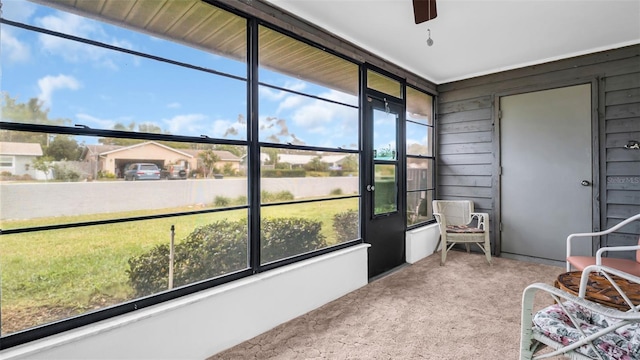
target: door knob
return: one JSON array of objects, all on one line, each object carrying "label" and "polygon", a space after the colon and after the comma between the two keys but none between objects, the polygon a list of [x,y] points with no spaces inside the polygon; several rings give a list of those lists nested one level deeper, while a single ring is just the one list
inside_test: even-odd
[{"label": "door knob", "polygon": [[587,180],[582,180],[581,183],[582,186],[589,186],[590,184],[591,183]]},{"label": "door knob", "polygon": [[371,185],[367,185],[366,190],[370,192],[375,190],[375,186]]}]

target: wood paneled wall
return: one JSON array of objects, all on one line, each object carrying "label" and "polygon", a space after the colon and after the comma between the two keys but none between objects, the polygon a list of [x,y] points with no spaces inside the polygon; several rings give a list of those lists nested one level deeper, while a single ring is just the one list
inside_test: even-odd
[{"label": "wood paneled wall", "polygon": [[[492,220],[492,240],[494,244],[494,252],[499,252],[499,242],[495,241],[500,219],[499,205],[496,201],[499,195],[498,133],[495,128],[495,99],[502,94],[543,90],[591,79],[597,79],[596,103],[598,114],[598,128],[595,135],[599,143],[598,153],[593,156],[599,161],[594,168],[599,168],[599,197],[594,204],[594,224],[597,230],[609,228],[627,217],[640,213],[640,150],[631,150],[623,148],[631,140],[640,140],[640,44],[616,49],[439,85],[437,89],[439,94],[437,112],[437,156],[438,199],[472,199],[476,204],[476,208],[489,213]],[[624,233],[613,235],[603,240],[603,245],[636,244],[640,233],[640,222],[624,228]]]}]

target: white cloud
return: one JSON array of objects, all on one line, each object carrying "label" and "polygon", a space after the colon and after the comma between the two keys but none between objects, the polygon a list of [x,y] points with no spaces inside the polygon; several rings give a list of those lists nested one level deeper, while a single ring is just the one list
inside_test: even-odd
[{"label": "white cloud", "polygon": [[38,86],[40,90],[40,94],[38,96],[45,106],[49,107],[51,106],[53,93],[58,90],[66,89],[75,90],[79,89],[81,86],[80,82],[73,77],[61,74],[56,76],[46,76],[38,80]]},{"label": "white cloud", "polygon": [[237,121],[233,121],[224,119],[218,119],[213,122],[212,135],[207,134],[207,135],[215,137],[231,139],[245,139],[247,130],[246,123],[241,123]]},{"label": "white cloud", "polygon": [[329,92],[323,93],[319,95],[319,97],[355,106],[358,106],[358,97],[354,95],[334,90],[330,90]]},{"label": "white cloud", "polygon": [[177,102],[174,102],[167,104],[167,108],[174,109],[176,109],[181,108],[181,104]]},{"label": "white cloud", "polygon": [[328,130],[325,126],[335,121],[335,110],[320,101],[316,101],[311,104],[302,107],[295,112],[292,118],[295,124],[301,126],[311,133],[324,134],[328,134]]},{"label": "white cloud", "polygon": [[194,135],[198,136],[199,135],[204,134],[202,131],[204,127],[202,125],[207,120],[207,116],[203,114],[184,114],[175,116],[169,119],[163,119],[162,122],[166,125],[165,127],[171,134]]},{"label": "white cloud", "polygon": [[[358,119],[357,116],[357,110],[353,108],[318,100],[315,100],[311,103],[301,107],[296,110],[292,117],[295,124],[303,127],[312,133],[323,134],[328,134],[332,133],[337,136],[335,132],[339,131],[339,134],[348,134],[357,130]],[[320,96],[326,98],[331,98],[336,101],[341,101],[345,99],[346,94],[333,91]]]},{"label": "white cloud", "polygon": [[276,114],[278,114],[285,110],[297,107],[298,106],[302,103],[304,102],[304,98],[301,96],[295,95],[292,95],[288,96],[280,103],[276,112]]},{"label": "white cloud", "polygon": [[9,19],[14,21],[23,22],[28,22],[28,20],[37,10],[35,5],[31,3],[24,1],[11,1],[10,3],[6,3],[2,10],[3,18]]},{"label": "white cloud", "polygon": [[[104,38],[104,34],[98,25],[82,17],[69,13],[62,13],[56,12],[56,15],[50,15],[42,17],[36,20],[37,25],[56,31],[80,37],[99,38]],[[78,62],[85,59],[94,60],[100,57],[100,53],[105,51],[100,48],[89,46],[62,38],[42,34],[38,37],[43,50],[61,56],[71,62]]]},{"label": "white cloud", "polygon": [[286,82],[284,86],[284,88],[285,88],[289,90],[301,92],[305,89],[307,85],[303,82],[301,81],[297,81],[295,82]]},{"label": "white cloud", "polygon": [[[274,101],[278,101],[282,99],[291,94],[291,93],[285,91],[272,89],[272,88],[261,86],[259,90],[260,92],[260,96],[262,96],[268,100]],[[296,91],[300,92],[306,88],[306,84],[303,82],[287,82],[283,87],[289,90]]]},{"label": "white cloud", "polygon": [[2,50],[2,56],[3,60],[12,63],[16,63],[28,61],[31,57],[30,53],[30,49],[28,45],[19,41],[16,37],[14,37],[9,28],[3,28],[2,36],[0,36],[0,46]]},{"label": "white cloud", "polygon": [[79,113],[75,115],[78,120],[78,123],[84,125],[88,126],[92,128],[107,129],[112,129],[116,122],[116,121],[109,119],[103,119],[97,118],[88,114],[83,113]]},{"label": "white cloud", "polygon": [[[112,58],[115,54],[108,50],[100,47],[92,46],[69,40],[44,34],[40,34],[38,38],[43,51],[60,56],[69,62],[75,63],[82,62],[91,62],[97,67],[115,70],[119,68],[117,64]],[[132,49],[133,45],[127,40],[113,38],[108,35],[100,24],[92,20],[69,13],[56,12],[56,15],[50,15],[42,17],[36,20],[37,25],[56,31],[76,36],[87,38],[123,48]],[[135,65],[137,65],[136,59],[130,61]]]},{"label": "white cloud", "polygon": [[268,100],[275,101],[281,100],[283,98],[288,94],[284,91],[276,90],[266,87],[260,87],[259,92],[261,97],[263,97]]}]

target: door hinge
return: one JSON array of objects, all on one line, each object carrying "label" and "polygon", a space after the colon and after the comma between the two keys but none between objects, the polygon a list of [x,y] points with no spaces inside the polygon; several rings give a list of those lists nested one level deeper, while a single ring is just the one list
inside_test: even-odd
[{"label": "door hinge", "polygon": [[498,110],[498,119],[501,119],[502,117],[502,111],[500,110]]},{"label": "door hinge", "polygon": [[502,175],[503,173],[503,167],[501,166],[499,166],[498,171],[498,175]]},{"label": "door hinge", "polygon": [[501,221],[499,224],[499,231],[502,232],[503,230],[503,225]]}]

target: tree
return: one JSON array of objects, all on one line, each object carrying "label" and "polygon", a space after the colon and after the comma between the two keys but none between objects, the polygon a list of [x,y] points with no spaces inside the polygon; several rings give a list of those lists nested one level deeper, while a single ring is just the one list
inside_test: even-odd
[{"label": "tree", "polygon": [[40,156],[32,161],[33,165],[33,166],[36,170],[41,171],[45,174],[45,179],[49,179],[49,173],[53,167],[52,161],[54,160],[54,159],[48,156]]},{"label": "tree", "polygon": [[236,174],[236,171],[231,163],[225,163],[223,167],[223,174],[225,175],[232,176]]},{"label": "tree", "polygon": [[265,161],[265,165],[274,165],[275,169],[277,165],[279,160],[279,150],[275,148],[266,148],[268,149],[264,149],[264,151],[269,157],[269,159]]},{"label": "tree", "polygon": [[316,156],[304,166],[306,170],[311,171],[327,171],[329,167],[329,163],[323,162],[320,156]]},{"label": "tree", "polygon": [[11,122],[50,125],[62,125],[71,123],[70,119],[63,118],[53,119],[49,119],[49,109],[44,107],[44,103],[37,98],[30,98],[27,103],[21,103],[16,99],[12,98],[8,93],[4,92],[2,99],[2,120]]},{"label": "tree", "polygon": [[340,163],[341,166],[343,171],[353,172],[358,170],[358,161],[356,155],[347,155]]},{"label": "tree", "polygon": [[215,146],[215,150],[218,150],[227,151],[239,157],[245,156],[246,152],[246,147],[244,147],[233,145],[220,144]]},{"label": "tree", "polygon": [[407,153],[410,154],[429,155],[430,153],[429,149],[424,145],[417,143],[413,143],[408,146],[408,150]]},{"label": "tree", "polygon": [[[44,107],[43,102],[36,98],[31,98],[25,103],[20,103],[17,98],[13,98],[7,93],[3,91],[0,113],[3,121],[7,122],[24,123],[46,125],[65,125],[71,123],[70,119],[63,118],[53,119],[49,119],[49,109]],[[33,132],[28,132],[4,130],[0,130],[0,141],[11,142],[40,143],[43,147],[48,146],[49,134]]]},{"label": "tree", "polygon": [[57,161],[66,160],[76,161],[79,160],[82,152],[82,149],[74,138],[68,135],[56,135],[47,147],[45,148],[44,153],[45,155],[50,157]]},{"label": "tree", "polygon": [[140,132],[155,133],[159,134],[166,133],[158,126],[151,123],[144,123],[138,125],[138,129]]},{"label": "tree", "polygon": [[210,177],[213,173],[214,167],[216,163],[221,159],[213,150],[204,150],[197,155],[201,160],[204,166],[205,170],[205,177]]},{"label": "tree", "polygon": [[[127,126],[121,123],[116,123],[112,128],[113,130],[133,132],[141,132],[161,134],[169,134],[169,132],[163,130],[157,125],[150,123],[143,123],[138,125],[134,122],[130,122]],[[129,146],[144,142],[145,140],[122,138],[102,138],[97,141],[104,145],[112,145]],[[188,148],[184,143],[172,142],[161,142],[166,145],[175,148]]]}]

